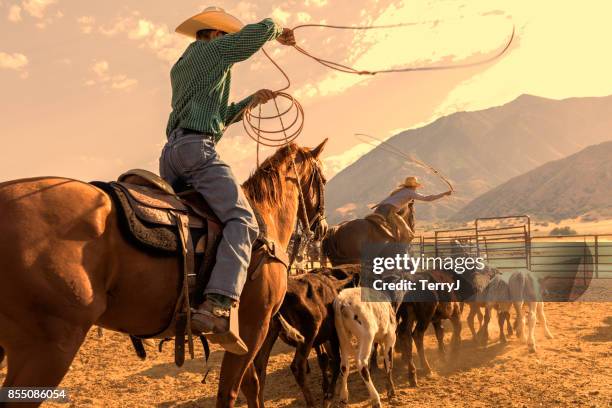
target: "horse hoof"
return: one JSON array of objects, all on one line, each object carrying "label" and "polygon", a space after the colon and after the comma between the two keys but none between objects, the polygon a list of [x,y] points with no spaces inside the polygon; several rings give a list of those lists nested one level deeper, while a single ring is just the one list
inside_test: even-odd
[{"label": "horse hoof", "polygon": [[381,403],[379,402],[375,402],[372,404],[372,408],[382,408]]},{"label": "horse hoof", "polygon": [[529,353],[536,353],[536,350],[535,345],[529,345]]}]

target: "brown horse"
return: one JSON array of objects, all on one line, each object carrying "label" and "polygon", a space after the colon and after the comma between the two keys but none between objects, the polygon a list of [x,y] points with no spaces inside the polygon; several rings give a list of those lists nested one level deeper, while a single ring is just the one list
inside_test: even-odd
[{"label": "brown horse", "polygon": [[[345,264],[356,264],[361,262],[361,253],[365,245],[374,243],[381,244],[395,242],[377,226],[372,222],[363,218],[359,218],[331,227],[328,231],[321,244],[321,248],[323,255],[327,257],[333,266]],[[414,231],[415,225],[413,204],[409,204],[399,215],[404,218],[409,227]]]},{"label": "brown horse", "polygon": [[[128,334],[159,333],[170,323],[181,288],[181,261],[175,257],[157,255],[142,251],[130,243],[119,229],[117,211],[110,197],[93,185],[70,179],[45,177],[12,181],[0,184],[0,348],[6,353],[9,365],[4,387],[56,386],[60,383],[89,330],[94,324]],[[263,163],[243,185],[246,194],[266,224],[267,237],[286,248],[298,218],[319,219],[312,228],[320,226],[319,213],[323,182],[319,157],[325,145],[325,141],[312,150],[291,144],[281,148]],[[240,332],[250,351],[242,357],[225,352],[221,369],[217,407],[233,407],[244,375],[266,336],[270,320],[280,307],[286,291],[288,271],[278,260],[266,259],[255,276],[251,267],[240,303]],[[251,408],[259,406],[252,382],[243,387]],[[305,211],[299,211],[299,185],[303,194]],[[320,178],[319,183],[312,183],[312,177]]]}]

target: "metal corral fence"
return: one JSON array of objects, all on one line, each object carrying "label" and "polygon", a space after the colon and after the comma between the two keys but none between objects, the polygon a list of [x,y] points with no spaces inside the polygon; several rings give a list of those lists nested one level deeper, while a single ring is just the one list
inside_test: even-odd
[{"label": "metal corral fence", "polygon": [[531,219],[526,215],[475,219],[474,227],[434,231],[433,236],[421,236],[416,238],[412,245],[417,246],[421,256],[430,256],[443,257],[456,255],[457,244],[461,245],[463,251],[474,257],[482,257],[492,266],[502,269],[511,269],[526,268],[546,276],[565,276],[573,274],[598,278],[612,278],[612,234],[594,234],[563,236],[531,236]]},{"label": "metal corral fence", "polygon": [[[457,255],[457,244],[461,244],[461,251],[472,257],[482,257],[492,266],[501,269],[515,269],[526,268],[545,276],[578,276],[600,278],[612,278],[612,234],[594,234],[563,236],[532,236],[531,221],[528,215],[513,215],[500,217],[480,218],[474,220],[472,227],[434,231],[432,235],[416,236],[412,243],[413,254],[419,254],[423,257],[449,257]],[[320,266],[319,257],[309,254],[304,261],[305,270]]]}]

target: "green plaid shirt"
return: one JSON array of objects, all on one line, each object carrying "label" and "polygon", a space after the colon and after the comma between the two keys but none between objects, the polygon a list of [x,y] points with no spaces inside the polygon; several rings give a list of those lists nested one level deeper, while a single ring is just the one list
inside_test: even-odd
[{"label": "green plaid shirt", "polygon": [[[196,41],[190,44],[171,70],[172,108],[166,131],[168,136],[175,128],[185,128],[208,134],[213,134],[218,143],[224,129],[241,110],[247,106],[252,99],[252,95],[237,103],[228,104],[231,81],[231,68],[235,63],[246,60],[256,52],[268,41],[277,38],[282,32],[282,28],[271,19],[265,19],[258,23],[247,25],[238,32],[226,35],[211,41]],[[235,122],[243,119],[241,115],[235,118]]]}]

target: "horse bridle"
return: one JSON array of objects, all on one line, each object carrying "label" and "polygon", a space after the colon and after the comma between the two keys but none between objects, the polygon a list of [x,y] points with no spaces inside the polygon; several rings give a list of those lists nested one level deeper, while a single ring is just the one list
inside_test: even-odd
[{"label": "horse bridle", "polygon": [[311,191],[313,183],[317,182],[317,196],[318,201],[315,214],[311,220],[309,218],[304,197],[304,194],[301,183],[301,178],[294,160],[292,156],[292,162],[298,186],[300,211],[298,212],[302,214],[298,218],[302,224],[302,228],[305,234],[307,234],[310,239],[313,233],[313,227],[320,224],[325,218],[324,193],[324,187],[326,180],[322,174],[320,166],[318,163],[315,164],[308,180],[308,191]]}]

